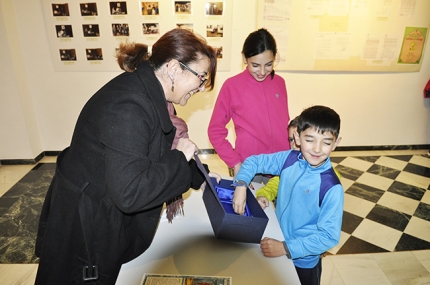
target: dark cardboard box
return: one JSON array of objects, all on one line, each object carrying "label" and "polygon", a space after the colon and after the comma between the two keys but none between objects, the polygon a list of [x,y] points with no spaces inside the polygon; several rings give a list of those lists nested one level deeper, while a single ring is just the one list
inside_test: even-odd
[{"label": "dark cardboard box", "polygon": [[264,211],[259,204],[251,191],[247,188],[247,200],[245,214],[241,215],[234,213],[231,200],[235,187],[231,186],[232,180],[221,179],[219,185],[214,178],[206,177],[210,179],[206,186],[203,196],[204,202],[215,236],[220,239],[226,239],[237,242],[252,243],[260,243],[264,232],[268,222],[268,218]]}]

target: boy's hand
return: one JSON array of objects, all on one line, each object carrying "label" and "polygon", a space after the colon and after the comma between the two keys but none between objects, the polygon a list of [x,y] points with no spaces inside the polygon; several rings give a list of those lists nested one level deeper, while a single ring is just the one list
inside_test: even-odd
[{"label": "boy's hand", "polygon": [[269,206],[269,202],[267,198],[263,196],[258,196],[257,199],[258,202],[262,208],[263,209],[264,209]]},{"label": "boy's hand", "polygon": [[275,239],[265,237],[260,243],[260,247],[264,256],[269,257],[278,257],[286,254],[283,242],[279,241]]},{"label": "boy's hand", "polygon": [[236,213],[242,215],[244,214],[246,202],[246,189],[248,189],[244,186],[237,186],[235,189],[233,197],[233,208]]}]

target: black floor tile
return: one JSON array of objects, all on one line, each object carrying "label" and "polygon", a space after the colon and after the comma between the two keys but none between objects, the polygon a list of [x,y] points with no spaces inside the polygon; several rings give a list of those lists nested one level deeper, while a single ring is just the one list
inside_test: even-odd
[{"label": "black floor tile", "polygon": [[337,164],[336,169],[341,175],[341,176],[354,181],[358,179],[364,172],[362,171],[351,168],[342,165],[338,165]]},{"label": "black floor tile", "polygon": [[362,240],[353,236],[350,236],[343,246],[341,248],[336,254],[347,254],[368,253],[388,252],[388,251],[384,249],[372,244]]},{"label": "black floor tile", "polygon": [[351,233],[356,229],[358,225],[362,222],[363,218],[355,215],[345,211],[343,213],[342,227],[341,230],[349,234],[353,234]]},{"label": "black floor tile", "polygon": [[403,170],[404,171],[412,173],[418,175],[426,177],[430,177],[430,168],[414,164],[410,163],[409,162]]},{"label": "black floor tile", "polygon": [[377,204],[369,213],[366,218],[373,221],[395,229],[403,232],[410,220],[411,216],[401,212],[382,206]]},{"label": "black floor tile", "polygon": [[339,163],[345,159],[347,157],[330,157],[330,160],[335,163]]},{"label": "black floor tile", "polygon": [[354,182],[345,193],[347,193],[356,197],[360,198],[376,203],[385,192],[385,191],[369,186],[356,182]]},{"label": "black floor tile", "polygon": [[398,181],[394,181],[390,187],[386,190],[389,192],[395,193],[404,197],[405,197],[420,201],[422,198],[426,190],[415,186],[403,183]]},{"label": "black floor tile", "polygon": [[413,156],[414,155],[396,155],[392,156],[386,156],[388,157],[404,161],[409,162],[410,160]]},{"label": "black floor tile", "polygon": [[430,249],[430,242],[414,237],[405,233],[403,233],[398,243],[395,248],[395,251],[400,251],[419,250]]},{"label": "black floor tile", "polygon": [[359,156],[355,157],[355,158],[359,159],[373,163],[377,161],[380,157],[381,156]]},{"label": "black floor tile", "polygon": [[430,205],[422,202],[420,202],[419,205],[416,210],[414,214],[414,216],[425,220],[430,221]]},{"label": "black floor tile", "polygon": [[367,172],[380,176],[392,179],[394,180],[401,172],[401,171],[384,166],[373,164],[367,171]]}]

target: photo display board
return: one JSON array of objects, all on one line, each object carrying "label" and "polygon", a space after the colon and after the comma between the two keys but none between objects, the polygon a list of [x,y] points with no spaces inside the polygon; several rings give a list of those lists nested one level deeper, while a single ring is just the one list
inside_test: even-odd
[{"label": "photo display board", "polygon": [[258,27],[265,27],[272,33],[277,41],[280,58],[277,70],[334,71],[410,72],[416,72],[420,70],[426,45],[428,41],[430,22],[430,0],[258,0]]},{"label": "photo display board", "polygon": [[101,1],[84,2],[80,1],[56,2],[43,0],[46,26],[51,52],[52,61],[55,71],[120,71],[115,55],[121,42],[129,41],[152,45],[165,33],[175,28],[188,29],[205,38],[210,45],[215,48],[218,59],[217,71],[230,71],[231,51],[232,0],[216,1],[212,2],[196,0],[192,1]]}]

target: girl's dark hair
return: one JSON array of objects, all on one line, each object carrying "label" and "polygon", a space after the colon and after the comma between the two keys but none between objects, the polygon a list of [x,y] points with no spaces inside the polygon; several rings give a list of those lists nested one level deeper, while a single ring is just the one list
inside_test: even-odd
[{"label": "girl's dark hair", "polygon": [[148,54],[148,45],[137,43],[130,43],[128,42],[120,44],[119,50],[117,53],[117,60],[120,68],[128,72],[133,72],[142,61],[147,60],[154,70],[158,70],[162,65],[168,62],[173,58],[187,65],[197,60],[202,56],[206,56],[210,59],[209,77],[206,83],[206,87],[212,90],[214,86],[217,64],[217,60],[215,52],[213,48],[207,44],[206,40],[190,31],[183,29],[176,28],[164,34],[152,47],[151,54]]},{"label": "girl's dark hair", "polygon": [[[274,38],[271,33],[269,33],[266,29],[262,28],[258,30],[249,34],[245,41],[243,46],[242,53],[244,54],[245,58],[249,58],[262,53],[267,50],[271,51],[276,59],[277,52],[277,47],[276,42]],[[273,80],[274,73],[273,69],[271,73],[271,77]]]}]

